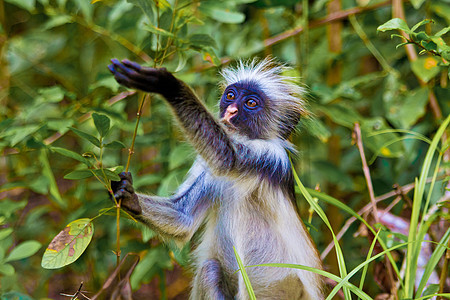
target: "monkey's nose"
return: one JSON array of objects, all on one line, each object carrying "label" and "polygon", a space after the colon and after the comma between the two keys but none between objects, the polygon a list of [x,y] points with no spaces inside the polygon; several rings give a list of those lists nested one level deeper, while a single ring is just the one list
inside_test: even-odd
[{"label": "monkey's nose", "polygon": [[230,119],[237,114],[238,110],[237,106],[234,104],[230,104],[232,105],[228,106],[224,116],[223,119],[227,121],[228,122],[230,122]]}]

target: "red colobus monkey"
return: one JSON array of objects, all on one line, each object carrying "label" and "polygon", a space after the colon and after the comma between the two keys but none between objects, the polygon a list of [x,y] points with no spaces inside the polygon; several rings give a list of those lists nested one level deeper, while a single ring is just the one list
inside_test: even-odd
[{"label": "red colobus monkey", "polygon": [[[295,151],[287,139],[297,124],[303,112],[302,90],[292,79],[281,75],[284,67],[274,63],[273,58],[246,63],[240,62],[236,68],[225,69],[222,73],[224,80],[224,91],[220,101],[220,112],[218,120],[209,112],[185,83],[177,79],[164,68],[148,68],[127,60],[120,61],[113,59],[109,68],[119,83],[130,88],[161,94],[171,107],[181,127],[199,155],[186,178],[172,197],[166,198],[145,195],[134,192],[130,173],[121,173],[121,181],[113,183],[113,190],[116,199],[121,199],[122,207],[162,236],[180,242],[188,241],[203,223],[204,230],[194,253],[195,277],[190,299],[247,299],[248,295],[241,275],[236,272],[238,266],[233,249],[234,245],[245,266],[266,263],[289,263],[321,268],[321,264],[315,248],[296,211],[293,176],[287,151]],[[246,268],[257,299],[322,299],[321,280],[316,273],[296,269],[265,267]]]}]

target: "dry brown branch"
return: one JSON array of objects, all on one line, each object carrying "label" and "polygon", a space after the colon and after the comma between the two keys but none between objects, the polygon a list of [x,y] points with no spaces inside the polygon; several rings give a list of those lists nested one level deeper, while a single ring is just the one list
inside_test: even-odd
[{"label": "dry brown branch", "polygon": [[[353,8],[332,13],[323,18],[316,20],[312,20],[309,24],[310,29],[318,27],[335,21],[342,20],[347,18],[351,15],[358,14],[363,12],[373,10],[385,6],[389,5],[392,1],[386,1],[374,5],[363,7],[357,7]],[[304,26],[299,26],[272,37],[264,40],[264,46],[268,47],[285,40],[298,34],[304,31]]]},{"label": "dry brown branch", "polygon": [[358,148],[360,155],[362,163],[363,170],[369,194],[372,207],[372,213],[375,220],[378,224],[379,220],[378,213],[376,203],[373,187],[370,172],[370,170],[367,163],[364,151],[362,139],[361,135],[361,131],[359,123],[355,123],[354,128],[354,137],[356,140],[356,144]]}]

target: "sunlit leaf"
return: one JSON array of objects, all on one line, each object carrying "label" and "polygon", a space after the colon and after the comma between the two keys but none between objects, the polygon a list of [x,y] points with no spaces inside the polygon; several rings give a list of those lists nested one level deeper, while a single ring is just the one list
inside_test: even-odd
[{"label": "sunlit leaf", "polygon": [[[15,272],[15,270],[13,266],[9,264],[5,263],[0,263],[0,274],[2,274],[8,276],[12,276]],[[4,295],[5,294],[2,294],[2,299]]]},{"label": "sunlit leaf", "polygon": [[417,76],[425,82],[427,82],[433,78],[440,73],[440,68],[438,65],[438,60],[431,56],[429,57],[421,57],[411,63],[411,67],[415,75]]},{"label": "sunlit leaf", "polygon": [[412,33],[410,29],[404,20],[399,18],[394,18],[383,24],[378,27],[377,30],[380,31],[384,32],[390,30],[402,30],[408,33]]},{"label": "sunlit leaf", "polygon": [[75,180],[85,179],[94,176],[93,172],[90,170],[76,170],[69,173],[64,176],[64,179]]},{"label": "sunlit leaf", "polygon": [[7,228],[5,229],[1,229],[0,232],[0,241],[4,239],[10,235],[13,231],[13,229],[11,228]]},{"label": "sunlit leaf", "polygon": [[68,224],[52,241],[47,248],[43,256],[41,264],[42,267],[48,269],[56,269],[72,263],[78,259],[90,243],[94,230],[91,219],[85,218],[76,220]]},{"label": "sunlit leaf", "polygon": [[[411,32],[412,30],[413,32],[421,26],[425,25],[426,24],[434,22],[433,20],[429,19],[425,19],[421,21],[415,25],[411,28]],[[414,2],[422,2],[422,4],[424,0],[415,0],[411,1],[413,4],[414,6]]]},{"label": "sunlit leaf", "polygon": [[31,240],[30,241],[26,241],[22,243],[15,247],[5,259],[4,261],[7,262],[19,260],[29,257],[33,255],[41,248],[41,244],[37,241]]}]

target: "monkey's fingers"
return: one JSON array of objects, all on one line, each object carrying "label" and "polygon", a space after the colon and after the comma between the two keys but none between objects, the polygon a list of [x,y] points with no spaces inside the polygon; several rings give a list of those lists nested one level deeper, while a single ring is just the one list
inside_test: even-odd
[{"label": "monkey's fingers", "polygon": [[156,78],[152,78],[144,77],[135,72],[130,70],[126,68],[123,68],[121,64],[117,65],[112,63],[108,68],[115,78],[118,83],[132,89],[138,89],[147,92],[158,92],[154,86],[157,80]]},{"label": "monkey's fingers", "polygon": [[151,88],[154,86],[157,86],[159,82],[159,77],[160,73],[155,69],[153,69],[153,72],[144,72],[140,69],[135,69],[135,66],[131,67],[128,67],[116,59],[111,59],[112,65],[108,66],[109,70],[113,73],[118,81],[129,87],[134,87],[139,86],[139,90],[140,89],[151,91],[155,91],[156,90]]},{"label": "monkey's fingers", "polygon": [[154,68],[142,66],[139,64],[135,62],[131,61],[127,59],[123,59],[125,60],[122,60],[122,64],[127,67],[136,71],[139,73],[147,75],[158,76],[163,72],[167,72],[167,69],[165,68]]}]

